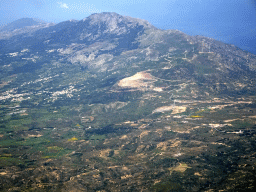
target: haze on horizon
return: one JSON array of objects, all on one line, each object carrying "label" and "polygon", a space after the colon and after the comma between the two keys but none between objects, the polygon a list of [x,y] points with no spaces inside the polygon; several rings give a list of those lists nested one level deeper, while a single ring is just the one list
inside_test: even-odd
[{"label": "haze on horizon", "polygon": [[71,0],[2,0],[0,3],[0,26],[4,25],[21,18],[35,18],[50,22],[58,23],[64,21],[72,19],[80,20],[94,13],[107,12],[115,12],[119,14],[147,20],[156,27],[163,29],[177,29],[191,35],[201,35],[213,38],[224,42],[233,44],[241,48],[256,54],[256,47],[254,46],[256,42],[256,0],[235,0],[231,1],[215,0],[162,0],[158,1],[152,0],[147,0],[129,1],[121,0],[117,1],[111,0],[104,1],[100,0],[89,1]]}]

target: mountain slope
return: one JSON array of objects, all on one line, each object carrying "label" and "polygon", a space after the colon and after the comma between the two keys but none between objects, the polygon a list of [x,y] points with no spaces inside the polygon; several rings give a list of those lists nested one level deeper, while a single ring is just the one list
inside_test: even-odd
[{"label": "mountain slope", "polygon": [[[73,100],[79,99],[86,103],[95,102],[102,102],[97,97],[87,100],[92,93],[99,94],[103,97],[107,95],[114,95],[119,91],[126,93],[137,89],[143,95],[145,91],[160,90],[165,93],[182,94],[173,87],[183,87],[182,92],[186,97],[201,98],[216,97],[222,95],[237,95],[246,94],[253,95],[255,91],[255,78],[256,56],[240,49],[232,45],[228,45],[210,38],[198,36],[189,36],[177,30],[159,30],[143,20],[122,16],[115,13],[103,13],[92,15],[80,21],[71,20],[18,35],[1,41],[1,77],[3,83],[12,75],[19,79],[12,85],[4,86],[5,90],[23,85],[22,88],[26,94],[37,94],[48,87],[48,83],[40,85],[40,82],[34,86],[39,87],[30,93],[26,92],[32,82],[37,82],[44,77],[59,76],[51,88],[52,92],[58,87],[68,87],[68,85],[81,87],[77,93],[72,94]],[[121,80],[133,76],[138,73],[142,74],[146,73],[154,77],[154,81],[143,84],[144,89],[140,90],[140,82],[137,87],[122,86],[118,86]],[[83,81],[70,81],[75,75],[70,72],[75,71],[83,79],[83,73],[86,77]],[[54,98],[50,100],[46,94],[41,102],[57,102]],[[24,73],[29,77],[23,78]],[[59,82],[66,82],[60,86]],[[107,96],[108,100],[113,96]]]}]

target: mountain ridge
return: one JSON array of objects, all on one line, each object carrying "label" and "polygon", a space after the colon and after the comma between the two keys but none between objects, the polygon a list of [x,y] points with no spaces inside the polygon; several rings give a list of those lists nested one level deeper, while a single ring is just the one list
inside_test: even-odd
[{"label": "mountain ridge", "polygon": [[[93,70],[101,70],[99,71],[113,70],[112,62],[116,58],[122,60],[122,55],[130,54],[130,51],[137,55],[137,64],[144,61],[158,62],[171,56],[177,54],[182,63],[192,63],[193,69],[197,71],[199,69],[197,65],[205,60],[215,64],[207,67],[207,70],[215,70],[215,72],[210,74],[214,80],[225,78],[226,75],[230,78],[237,76],[236,74],[242,73],[245,75],[254,75],[255,67],[255,55],[243,51],[235,46],[222,43],[213,39],[200,36],[190,36],[177,30],[161,30],[154,27],[146,21],[125,16],[122,16],[116,13],[97,13],[79,21],[66,21],[50,26],[45,26],[34,31],[28,35],[20,34],[12,39],[2,40],[2,47],[0,49],[4,55],[8,55],[9,51],[20,52],[23,48],[39,52],[44,55],[45,59],[50,61],[54,58],[76,65]],[[201,80],[210,78],[200,75]],[[116,65],[115,67],[123,68],[122,63],[120,66]],[[204,56],[199,61],[198,58]],[[198,76],[198,71],[194,73]]]}]

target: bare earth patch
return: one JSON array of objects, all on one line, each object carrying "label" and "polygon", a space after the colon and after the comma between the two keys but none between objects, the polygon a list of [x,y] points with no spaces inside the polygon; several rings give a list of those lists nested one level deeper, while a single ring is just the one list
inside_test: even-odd
[{"label": "bare earth patch", "polygon": [[30,135],[31,134],[27,135],[28,138],[33,137],[35,138],[43,136],[44,135],[39,134],[35,135],[32,134]]},{"label": "bare earth patch", "polygon": [[187,109],[187,107],[185,106],[162,106],[164,107],[160,107],[154,110],[153,113],[162,112],[171,111],[172,109],[172,114],[176,114],[185,112]]},{"label": "bare earth patch", "polygon": [[192,168],[190,167],[186,164],[184,163],[180,163],[179,165],[173,168],[169,168],[170,172],[171,175],[173,171],[181,172],[185,172],[188,168]]},{"label": "bare earth patch", "polygon": [[1,176],[9,174],[6,172],[0,172],[0,174]]},{"label": "bare earth patch", "polygon": [[112,149],[108,149],[104,150],[101,150],[99,154],[99,157],[106,159],[108,156],[111,150]]},{"label": "bare earth patch", "polygon": [[1,88],[9,84],[9,82],[4,82],[0,83],[0,88]]},{"label": "bare earth patch", "polygon": [[157,91],[162,91],[162,89],[160,88],[154,88],[152,84],[156,79],[156,78],[149,73],[145,72],[139,72],[134,75],[130,77],[125,78],[121,80],[118,82],[118,86],[124,88],[142,89],[149,88],[150,86],[150,89]]}]

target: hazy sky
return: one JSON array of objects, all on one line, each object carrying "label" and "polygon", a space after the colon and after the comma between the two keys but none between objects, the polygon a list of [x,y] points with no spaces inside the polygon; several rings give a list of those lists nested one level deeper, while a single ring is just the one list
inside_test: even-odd
[{"label": "hazy sky", "polygon": [[245,49],[253,49],[252,42],[256,43],[256,0],[89,0],[85,1],[81,0],[0,0],[0,25],[6,24],[15,20],[26,17],[38,18],[48,22],[59,22],[71,19],[81,20],[93,13],[102,12],[113,12],[147,20],[152,24],[159,28],[166,29],[178,29],[192,35],[198,34],[218,39],[227,42],[233,43]]}]

